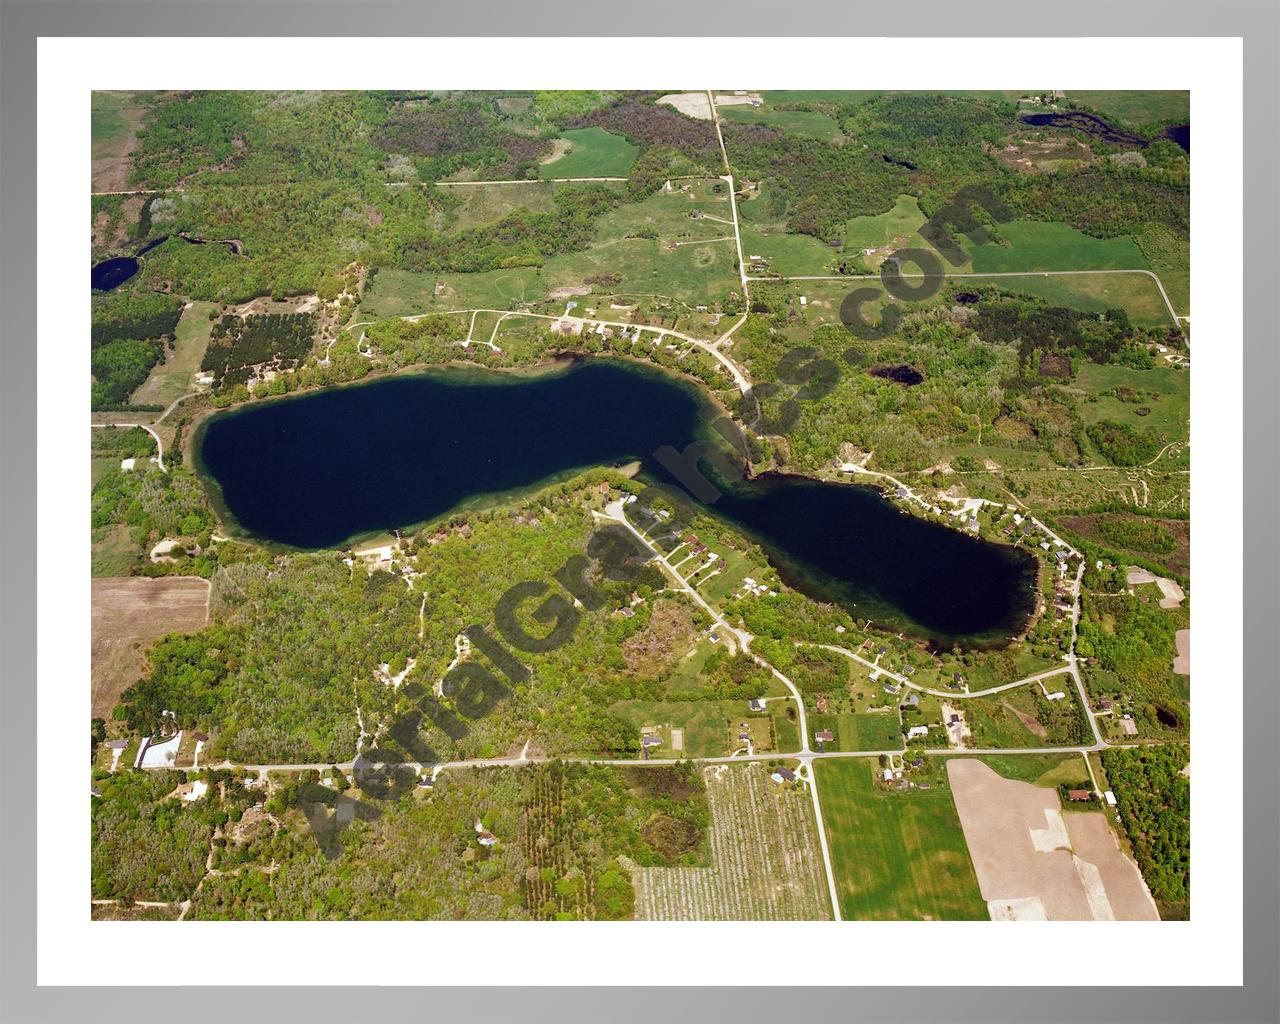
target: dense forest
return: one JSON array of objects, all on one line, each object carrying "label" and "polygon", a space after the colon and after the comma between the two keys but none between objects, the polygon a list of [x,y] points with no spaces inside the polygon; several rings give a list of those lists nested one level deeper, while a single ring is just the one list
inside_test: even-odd
[{"label": "dense forest", "polygon": [[1164,919],[1189,919],[1190,910],[1190,779],[1183,772],[1189,761],[1189,748],[1177,745],[1109,749],[1102,754],[1103,763],[1138,864]]}]

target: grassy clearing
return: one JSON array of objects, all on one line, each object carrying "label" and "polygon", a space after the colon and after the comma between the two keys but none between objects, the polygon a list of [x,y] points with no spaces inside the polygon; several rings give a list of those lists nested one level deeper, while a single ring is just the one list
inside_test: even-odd
[{"label": "grassy clearing", "polygon": [[982,755],[981,759],[1004,778],[1030,783],[1047,788],[1055,788],[1062,783],[1088,783],[1088,774],[1082,757],[1077,754],[1064,755],[1052,754],[1031,754],[1027,755]]},{"label": "grassy clearing", "polygon": [[763,124],[802,138],[818,139],[829,142],[838,140],[841,135],[840,127],[836,119],[824,113],[781,109],[765,101],[759,108],[748,105],[717,105],[722,120],[749,124]]},{"label": "grassy clearing", "polygon": [[1123,308],[1135,324],[1143,326],[1171,326],[1172,321],[1154,281],[1144,274],[1126,274],[1112,273],[1063,276],[1039,276],[1032,274],[997,279],[1000,288],[1015,293],[1040,297],[1050,303],[1088,312],[1102,312],[1110,308]]},{"label": "grassy clearing", "polygon": [[931,770],[927,790],[888,791],[874,780],[875,765],[864,759],[829,759],[815,765],[843,917],[854,920],[906,920],[939,919],[984,920],[988,917],[943,770]]},{"label": "grassy clearing", "polygon": [[1084,234],[1064,223],[1013,221],[998,226],[997,231],[1000,239],[970,248],[973,272],[997,272],[1147,268],[1148,264],[1142,252],[1130,236],[1101,239]]},{"label": "grassy clearing", "polygon": [[1091,108],[1106,117],[1133,126],[1147,126],[1161,124],[1180,124],[1188,122],[1190,117],[1190,94],[1185,91],[1126,90],[1122,91],[1072,91],[1067,92],[1068,99]]},{"label": "grassy clearing", "polygon": [[1086,398],[1079,406],[1081,417],[1088,424],[1106,420],[1145,430],[1154,430],[1164,435],[1167,441],[1183,439],[1189,435],[1190,399],[1190,375],[1187,371],[1164,368],[1139,370],[1117,365],[1084,363],[1077,374],[1076,385],[1085,392]]},{"label": "grassy clearing", "polygon": [[176,337],[172,348],[166,351],[165,359],[154,367],[145,381],[132,396],[132,401],[139,404],[168,405],[187,391],[204,357],[214,323],[209,314],[217,307],[212,302],[192,301],[184,310],[176,328]]},{"label": "grassy clearing", "polygon": [[637,920],[825,920],[831,917],[810,799],[801,789],[781,788],[770,781],[765,766],[755,764],[710,766],[703,771],[711,814],[711,867],[631,868]]},{"label": "grassy clearing", "polygon": [[836,266],[840,257],[839,252],[810,236],[785,233],[781,228],[765,230],[750,226],[742,226],[741,231],[744,258],[750,263],[752,255],[762,257],[768,262],[768,271],[785,276],[828,275],[837,273]]},{"label": "grassy clearing", "polygon": [[932,248],[917,233],[926,220],[914,196],[901,195],[891,209],[879,215],[856,217],[846,221],[845,250],[850,251],[887,246]]},{"label": "grassy clearing", "polygon": [[535,212],[549,212],[554,209],[554,185],[550,183],[532,182],[523,184],[493,184],[452,188],[447,191],[460,200],[460,205],[450,212],[450,228],[459,230],[472,228],[492,223],[517,210],[529,210]]},{"label": "grassy clearing", "polygon": [[1151,224],[1136,237],[1136,242],[1146,258],[1149,266],[1158,274],[1178,314],[1187,315],[1190,309],[1190,262],[1189,241],[1179,237],[1162,225]]},{"label": "grassy clearing", "polygon": [[630,171],[640,149],[624,138],[598,127],[563,131],[559,137],[570,143],[570,150],[558,159],[540,166],[540,178],[624,176]]}]

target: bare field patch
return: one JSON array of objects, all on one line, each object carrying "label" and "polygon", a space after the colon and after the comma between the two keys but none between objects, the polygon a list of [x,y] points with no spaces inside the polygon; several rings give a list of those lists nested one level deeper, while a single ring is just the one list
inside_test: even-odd
[{"label": "bare field patch", "polygon": [[125,577],[95,579],[92,583],[92,644],[91,648],[92,716],[107,718],[125,689],[137,679],[144,665],[146,649],[150,642],[168,633],[190,633],[202,628],[208,623],[208,581],[198,577]]},{"label": "bare field patch", "polygon": [[980,760],[960,758],[947,761],[947,773],[982,895],[993,920],[1158,920],[1157,910],[1135,864],[1123,854],[1104,813],[1094,812],[1063,814],[1057,791],[1003,778]]},{"label": "bare field patch", "polygon": [[635,918],[645,920],[814,920],[830,918],[823,869],[809,797],[799,790],[785,790],[771,782],[763,765],[714,765],[703,770],[711,816],[711,867],[630,867],[635,893]]}]

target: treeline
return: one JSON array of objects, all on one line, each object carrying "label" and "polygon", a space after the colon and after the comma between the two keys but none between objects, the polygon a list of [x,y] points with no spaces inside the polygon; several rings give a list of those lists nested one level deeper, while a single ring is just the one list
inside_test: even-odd
[{"label": "treeline", "polygon": [[92,405],[95,410],[126,404],[129,396],[145,381],[152,368],[161,358],[163,347],[159,341],[120,339],[111,341],[94,348],[91,354],[91,370],[93,377],[91,392]]},{"label": "treeline", "polygon": [[1188,919],[1190,910],[1190,779],[1182,773],[1189,760],[1189,748],[1177,744],[1128,748],[1112,748],[1103,752],[1102,760],[1137,862],[1164,919]]},{"label": "treeline", "polygon": [[175,296],[143,292],[117,291],[93,297],[91,309],[91,370],[93,378],[91,397],[93,409],[102,411],[128,407],[129,396],[145,381],[152,368],[165,356],[165,340],[174,336],[184,303]]},{"label": "treeline", "polygon": [[433,231],[403,240],[399,245],[397,264],[411,271],[447,271],[472,273],[504,268],[540,265],[552,256],[583,250],[589,246],[593,236],[595,219],[622,202],[619,193],[602,185],[562,187],[556,190],[554,210],[545,212],[521,210],[510,213],[492,224],[448,234]]},{"label": "treeline", "polygon": [[91,302],[91,343],[95,348],[113,341],[128,339],[155,339],[174,336],[184,305],[183,300],[175,296],[150,292],[136,292],[125,290],[93,295]]}]

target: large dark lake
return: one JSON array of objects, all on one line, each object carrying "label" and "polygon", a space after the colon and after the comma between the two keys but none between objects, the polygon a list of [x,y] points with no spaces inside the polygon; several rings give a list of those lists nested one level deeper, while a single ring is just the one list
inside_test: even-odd
[{"label": "large dark lake", "polygon": [[[715,408],[693,385],[662,372],[622,361],[595,359],[536,375],[516,375],[464,368],[449,368],[255,404],[209,418],[196,436],[197,464],[229,526],[259,539],[299,548],[337,548],[362,535],[424,523],[453,511],[596,466],[641,461],[641,477],[654,482],[674,482],[652,454],[664,444],[680,449],[709,435]],[[775,474],[751,480],[717,481],[724,494],[707,508],[759,542],[788,583],[819,599],[837,601],[855,614],[942,643],[1001,644],[1023,627],[1034,605],[1035,559],[1028,554],[904,514],[872,488]]]}]

